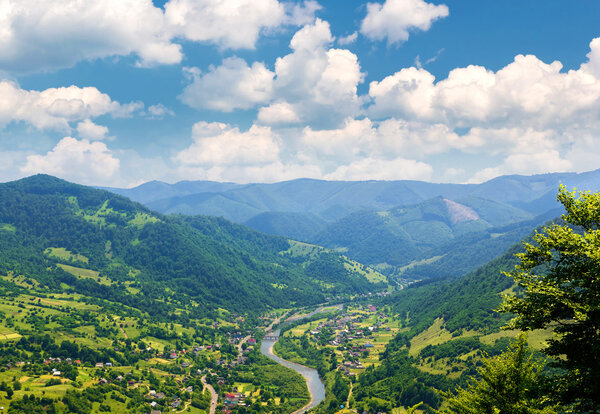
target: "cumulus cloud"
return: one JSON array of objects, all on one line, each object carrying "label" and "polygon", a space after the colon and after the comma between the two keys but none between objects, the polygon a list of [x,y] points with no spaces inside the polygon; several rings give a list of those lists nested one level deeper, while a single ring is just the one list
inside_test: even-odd
[{"label": "cumulus cloud", "polygon": [[291,53],[276,60],[275,67],[274,95],[279,101],[287,103],[300,121],[327,124],[337,124],[345,118],[359,113],[362,102],[357,93],[357,87],[364,79],[357,56],[348,50],[329,48],[334,39],[328,22],[318,19],[314,23],[303,27],[293,37],[290,43]]},{"label": "cumulus cloud", "polygon": [[[235,109],[248,109],[270,100],[273,93],[273,81],[274,73],[267,69],[263,63],[254,62],[250,67],[243,59],[232,57],[224,60],[220,67],[211,67],[207,73],[199,75],[193,75],[193,82],[185,88],[180,97],[181,101],[190,106],[198,109],[205,108],[229,112]],[[198,71],[192,71],[188,73],[198,73]]]},{"label": "cumulus cloud", "polygon": [[192,107],[213,109],[227,112],[237,109],[249,109],[262,104],[267,105],[259,110],[259,121],[264,124],[292,123],[308,122],[324,125],[335,125],[347,117],[359,114],[363,100],[357,95],[357,87],[364,79],[357,56],[348,50],[329,48],[335,39],[331,33],[329,23],[318,18],[311,24],[307,24],[295,33],[290,42],[292,53],[276,59],[273,71],[267,69],[264,63],[258,62],[248,65],[243,59],[235,57],[225,59],[219,67],[210,67],[207,73],[201,73],[198,68],[185,68],[187,75],[192,79],[192,83],[186,87],[180,98],[183,102]]},{"label": "cumulus cloud", "polygon": [[384,180],[396,180],[401,179],[422,180],[426,180],[430,179],[433,173],[433,169],[431,165],[422,162],[400,158],[390,160],[369,158],[364,158],[348,165],[342,165],[333,172],[325,176],[326,179],[333,180],[363,180],[367,179]]},{"label": "cumulus cloud", "polygon": [[294,106],[284,101],[276,102],[266,107],[259,108],[258,117],[258,121],[264,124],[287,124],[300,122],[300,118],[295,111]]},{"label": "cumulus cloud", "polygon": [[[590,44],[588,59],[577,69],[565,71],[559,61],[546,63],[531,55],[519,55],[509,64],[497,71],[474,65],[453,69],[445,79],[437,81],[433,75],[423,68],[405,68],[379,81],[370,82],[369,94],[373,102],[366,112],[374,119],[379,119],[378,132],[384,140],[386,136],[393,136],[396,143],[411,142],[411,147],[430,154],[451,150],[458,150],[465,153],[505,157],[498,166],[480,171],[471,179],[481,181],[500,174],[513,173],[539,173],[547,171],[561,171],[571,168],[579,169],[581,164],[575,161],[575,155],[591,151],[600,157],[600,133],[600,74],[597,69],[600,58],[600,40],[595,38]],[[587,156],[586,168],[598,168]],[[419,132],[410,126],[422,124],[424,128]],[[425,131],[431,131],[430,139]]]},{"label": "cumulus cloud", "polygon": [[4,28],[0,33],[0,68],[7,70],[19,70],[30,71],[72,66],[79,60],[101,58],[116,55],[123,56],[135,53],[143,64],[162,63],[168,64],[180,62],[182,57],[181,47],[171,41],[173,36],[168,27],[162,11],[152,5],[151,0],[106,0],[98,2],[85,2],[74,0],[39,1],[35,0],[3,0],[0,9],[0,26]]},{"label": "cumulus cloud", "polygon": [[425,31],[429,29],[434,21],[449,15],[449,11],[446,5],[436,5],[428,3],[423,0],[386,0],[383,4],[377,3],[371,3],[367,4],[367,14],[361,24],[360,32],[364,35],[373,40],[383,40],[387,39],[388,44],[397,44],[408,40],[410,31],[420,30]]},{"label": "cumulus cloud", "polygon": [[270,127],[253,125],[246,131],[242,131],[238,128],[226,124],[216,123],[199,122],[194,125],[192,132],[193,144],[176,155],[174,159],[178,163],[180,175],[184,177],[193,177],[197,179],[228,180],[239,182],[267,182],[296,178],[300,176],[315,177],[320,177],[321,173],[319,168],[313,165],[299,163],[293,160],[284,161],[282,154],[283,143],[280,136],[272,131]]},{"label": "cumulus cloud", "polygon": [[95,123],[88,119],[79,122],[77,126],[77,131],[80,138],[91,140],[100,140],[104,139],[107,135],[109,131],[107,127],[100,125],[95,124]]},{"label": "cumulus cloud", "polygon": [[189,40],[215,43],[225,48],[253,48],[261,31],[267,29],[280,26],[286,18],[284,6],[276,0],[231,0],[219,1],[171,0],[165,4],[165,16],[175,33]]},{"label": "cumulus cloud", "polygon": [[21,173],[28,175],[44,173],[85,184],[101,185],[110,183],[115,177],[119,170],[119,161],[103,142],[94,142],[84,139],[80,140],[70,137],[65,137],[50,151],[44,155],[29,155],[26,160],[26,164],[20,168]]},{"label": "cumulus cloud", "polygon": [[86,87],[82,88],[75,86],[56,88],[50,88],[43,91],[27,90],[22,89],[15,83],[7,81],[0,81],[0,125],[21,121],[32,125],[39,129],[53,129],[67,132],[70,130],[69,123],[109,114],[115,117],[127,117],[144,107],[142,103],[136,102],[124,104],[114,101],[106,94],[102,93],[95,87]]},{"label": "cumulus cloud", "polygon": [[578,70],[562,71],[562,64],[557,61],[548,64],[531,55],[518,55],[510,64],[495,72],[480,66],[471,66],[453,69],[446,78],[435,83],[435,77],[424,69],[406,68],[379,81],[370,82],[369,94],[374,102],[369,113],[380,117],[395,116],[426,121],[443,122],[453,127],[488,126],[525,126],[539,128],[556,127],[597,118],[597,109],[600,102],[600,79],[595,76],[595,63],[600,53],[600,46],[594,46],[599,41],[593,40],[588,62]]},{"label": "cumulus cloud", "polygon": [[269,127],[253,126],[246,132],[242,132],[238,128],[220,123],[197,122],[192,128],[192,137],[194,142],[190,147],[178,153],[176,157],[177,161],[184,165],[194,165],[204,167],[211,167],[221,165],[261,165],[279,160],[280,143],[279,138]]},{"label": "cumulus cloud", "polygon": [[312,0],[308,0],[301,3],[291,4],[293,3],[285,3],[287,14],[288,15],[287,22],[295,25],[300,26],[314,22],[316,13],[323,8],[318,2]]},{"label": "cumulus cloud", "polygon": [[10,71],[38,71],[72,66],[79,61],[117,56],[134,55],[138,57],[138,65],[145,66],[180,63],[183,57],[181,46],[177,42],[182,40],[215,44],[222,48],[239,49],[253,49],[262,32],[271,31],[285,24],[301,25],[314,20],[314,13],[321,8],[315,1],[309,1],[288,7],[276,0],[168,0],[163,9],[154,6],[151,0],[107,0],[92,2],[73,0],[40,1],[36,0],[0,0],[0,69]]}]

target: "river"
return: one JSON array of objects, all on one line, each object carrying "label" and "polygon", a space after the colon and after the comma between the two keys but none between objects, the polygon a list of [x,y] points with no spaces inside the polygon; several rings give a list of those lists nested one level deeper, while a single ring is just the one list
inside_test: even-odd
[{"label": "river", "polygon": [[[276,362],[301,374],[305,379],[311,396],[311,400],[309,404],[294,412],[293,414],[298,414],[303,413],[315,407],[325,399],[325,387],[318,374],[315,369],[285,360],[279,357],[273,353],[273,347],[278,339],[263,339],[261,346],[261,353]],[[285,321],[295,321],[301,319],[307,318],[319,312],[323,311],[322,307],[310,313],[299,317],[292,316]],[[267,335],[270,336],[279,337],[280,331],[278,328],[277,330]]]}]

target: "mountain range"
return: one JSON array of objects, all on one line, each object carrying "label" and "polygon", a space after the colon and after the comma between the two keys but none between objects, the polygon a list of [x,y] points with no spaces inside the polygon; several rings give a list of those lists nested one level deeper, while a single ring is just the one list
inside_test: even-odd
[{"label": "mountain range", "polygon": [[593,190],[600,189],[600,170],[583,173],[555,173],[529,176],[515,175],[501,176],[480,184],[442,184],[419,181],[328,181],[309,179],[300,179],[269,184],[241,184],[204,181],[182,181],[175,184],[154,181],[129,189],[110,188],[109,190],[145,204],[152,209],[165,214],[174,213],[193,215],[198,214],[220,216],[235,222],[242,223],[262,213],[277,212],[311,213],[327,222],[332,222],[357,211],[385,211],[398,206],[416,204],[440,196],[453,201],[473,197],[491,200],[513,206],[534,215],[540,214],[552,208],[559,184]]},{"label": "mountain range", "polygon": [[455,276],[471,271],[500,254],[545,221],[560,215],[561,210],[555,199],[559,185],[595,190],[600,189],[600,170],[583,173],[557,173],[528,176],[512,175],[499,177],[480,184],[440,184],[416,181],[364,181],[350,182],[301,179],[270,184],[241,184],[204,181],[184,181],[174,184],[153,181],[131,189],[108,189],[143,203],[150,208],[165,214],[202,215],[220,216],[262,232],[320,245],[342,253],[385,274],[411,280]]}]

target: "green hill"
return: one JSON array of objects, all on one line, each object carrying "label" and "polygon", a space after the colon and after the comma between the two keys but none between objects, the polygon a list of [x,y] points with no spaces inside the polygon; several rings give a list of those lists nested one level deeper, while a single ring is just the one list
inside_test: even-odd
[{"label": "green hill", "polygon": [[[345,251],[347,255],[361,262],[386,268],[386,266],[399,267],[411,265],[416,261],[447,255],[456,245],[462,248],[490,237],[491,230],[496,226],[519,222],[533,218],[531,214],[508,205],[475,197],[469,197],[458,202],[441,197],[437,197],[422,203],[398,207],[384,212],[362,212],[352,214],[330,225],[311,240],[315,243]],[[517,238],[511,239],[509,245],[520,239],[524,235],[520,234]],[[476,234],[480,237],[469,237]],[[503,244],[504,249],[509,247]]]},{"label": "green hill", "polygon": [[[122,303],[156,315],[166,315],[175,303],[194,303],[191,313],[200,315],[218,307],[244,312],[262,312],[267,309],[317,303],[332,292],[349,294],[381,289],[383,284],[373,284],[362,274],[346,268],[341,257],[328,253],[300,260],[279,253],[289,249],[291,243],[286,239],[259,233],[221,219],[204,217],[170,217],[154,213],[141,205],[109,192],[72,184],[52,177],[40,175],[0,185],[0,222],[5,230],[0,230],[0,274],[19,275],[55,291],[75,292]],[[325,280],[307,270],[309,266],[318,266],[328,269]],[[70,271],[60,263],[89,271]],[[140,293],[133,295],[129,289]]]}]

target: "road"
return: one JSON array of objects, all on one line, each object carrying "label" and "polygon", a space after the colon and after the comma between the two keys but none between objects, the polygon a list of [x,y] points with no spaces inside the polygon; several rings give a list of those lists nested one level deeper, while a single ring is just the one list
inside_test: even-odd
[{"label": "road", "polygon": [[204,375],[201,379],[201,381],[204,387],[208,389],[211,394],[211,401],[209,414],[215,414],[218,400],[218,395],[212,386],[206,382],[206,375]]},{"label": "road", "polygon": [[238,358],[242,356],[242,345],[246,342],[251,338],[251,335],[248,335],[241,340],[237,346],[238,352]]}]

